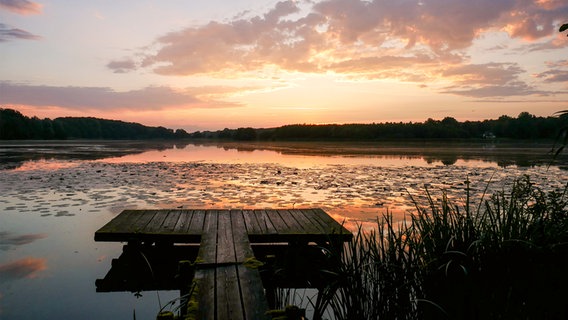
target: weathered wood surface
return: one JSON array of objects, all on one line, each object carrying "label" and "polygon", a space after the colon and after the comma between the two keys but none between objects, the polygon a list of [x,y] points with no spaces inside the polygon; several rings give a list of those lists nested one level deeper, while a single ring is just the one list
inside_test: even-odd
[{"label": "weathered wood surface", "polygon": [[198,255],[195,276],[199,298],[198,303],[197,319],[270,319],[264,314],[268,309],[268,304],[265,296],[259,271],[246,265],[247,259],[254,259],[254,255],[247,236],[243,218],[240,212],[230,212],[226,210],[207,212],[203,237]]},{"label": "weathered wood surface", "polygon": [[336,221],[320,209],[292,209],[290,210],[134,210],[125,210],[95,233],[95,241],[141,241],[183,243],[200,243],[205,230],[208,216],[214,215],[215,223],[221,222],[217,218],[229,215],[234,218],[238,218],[240,227],[244,227],[251,243],[274,242],[291,242],[296,241],[311,242],[326,242],[330,240],[348,241],[352,238],[352,234]]},{"label": "weathered wood surface", "polygon": [[294,209],[290,210],[125,210],[95,233],[95,241],[188,243],[200,243],[196,267],[195,278],[198,289],[198,314],[194,315],[199,319],[267,319],[265,313],[268,309],[268,305],[259,271],[251,266],[250,259],[255,259],[251,243],[270,243],[274,242],[297,243],[319,242],[338,243],[351,240],[352,234],[337,222],[320,209]]}]

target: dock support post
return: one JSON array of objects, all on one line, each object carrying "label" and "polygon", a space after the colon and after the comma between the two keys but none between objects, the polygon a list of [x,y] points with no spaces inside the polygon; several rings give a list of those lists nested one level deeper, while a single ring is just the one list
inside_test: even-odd
[{"label": "dock support post", "polygon": [[187,314],[187,309],[192,289],[192,283],[195,271],[194,265],[188,260],[183,260],[178,262],[178,272],[177,277],[180,284],[180,309],[181,317],[184,318]]}]

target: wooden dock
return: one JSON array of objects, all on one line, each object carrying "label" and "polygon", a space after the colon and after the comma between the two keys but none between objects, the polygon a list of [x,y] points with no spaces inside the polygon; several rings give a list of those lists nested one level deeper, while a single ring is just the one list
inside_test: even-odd
[{"label": "wooden dock", "polygon": [[246,262],[256,261],[251,244],[284,243],[290,245],[306,245],[313,243],[324,246],[333,246],[352,239],[352,234],[341,225],[320,209],[294,209],[292,210],[125,210],[95,233],[95,241],[111,241],[126,242],[137,245],[168,244],[199,244],[198,256],[195,262],[195,273],[193,283],[197,283],[197,310],[196,315],[198,319],[267,319],[268,303],[259,271]]}]

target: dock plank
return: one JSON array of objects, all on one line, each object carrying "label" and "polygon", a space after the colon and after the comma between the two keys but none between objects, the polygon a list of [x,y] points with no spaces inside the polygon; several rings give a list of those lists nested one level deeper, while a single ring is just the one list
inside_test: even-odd
[{"label": "dock plank", "polygon": [[194,214],[194,210],[182,210],[178,220],[173,230],[177,233],[187,233],[191,223]]},{"label": "dock plank", "polygon": [[286,223],[288,227],[288,233],[300,234],[304,234],[307,232],[306,231],[303,225],[299,223],[292,213],[291,214],[289,210],[277,210],[277,211],[280,216]]},{"label": "dock plank", "polygon": [[217,312],[217,319],[244,319],[244,313],[242,307],[241,300],[242,298],[240,293],[239,284],[237,273],[236,265],[225,265],[216,267],[217,274],[216,278]]},{"label": "dock plank", "polygon": [[195,234],[201,234],[206,232],[205,229],[206,211],[202,210],[194,210],[193,212],[193,216],[191,222],[191,223],[186,232],[188,233]]},{"label": "dock plank", "polygon": [[236,262],[233,237],[233,231],[231,227],[231,220],[230,211],[226,210],[219,210],[217,216],[218,221],[217,256],[216,264],[225,263],[229,263]]},{"label": "dock plank", "polygon": [[246,259],[255,257],[250,244],[248,235],[246,231],[245,222],[243,215],[241,211],[231,211],[229,228],[233,231],[232,235],[234,247],[235,261],[239,263],[245,262]]},{"label": "dock plank", "polygon": [[213,320],[217,319],[216,306],[216,269],[212,268],[213,269],[197,269],[195,273],[195,280],[197,284],[198,300],[198,307],[196,319],[205,320]]},{"label": "dock plank", "polygon": [[116,216],[110,221],[101,228],[100,228],[98,232],[103,233],[110,233],[120,231],[129,225],[138,218],[139,214],[139,210],[124,210],[122,213]]},{"label": "dock plank", "polygon": [[320,233],[325,234],[327,231],[327,225],[322,223],[318,217],[314,214],[313,210],[309,209],[304,209],[300,210],[297,210],[302,213],[309,223],[312,228],[316,230]]},{"label": "dock plank", "polygon": [[277,234],[276,228],[275,227],[272,222],[269,218],[266,212],[266,210],[254,210],[254,215],[255,213],[260,229],[260,234],[266,235],[270,235]]},{"label": "dock plank", "polygon": [[260,273],[257,269],[252,269],[246,265],[238,265],[238,273],[241,291],[245,319],[270,319],[272,318],[265,313],[269,310],[267,299],[264,290]]},{"label": "dock plank", "polygon": [[129,227],[125,228],[130,232],[134,234],[144,233],[148,224],[156,214],[156,210],[143,210],[139,212],[139,216]]},{"label": "dock plank", "polygon": [[163,233],[162,226],[163,223],[167,217],[169,212],[169,210],[154,210],[154,215],[150,221],[147,224],[141,231],[141,232],[148,233]]},{"label": "dock plank", "polygon": [[[242,299],[243,310],[245,319],[270,319],[265,312],[269,309],[267,300],[265,295],[261,277],[258,269],[251,268],[251,265],[246,263],[249,259],[254,259],[254,254],[250,245],[248,237],[245,230],[245,219],[236,212],[231,212],[231,222],[233,233],[233,237],[235,245],[235,253],[237,261],[244,261],[245,263],[237,265],[237,271]],[[241,214],[246,215],[243,211]]]},{"label": "dock plank", "polygon": [[248,234],[255,233],[261,233],[261,228],[258,221],[256,216],[257,216],[253,210],[243,210],[242,213],[245,222],[245,226]]},{"label": "dock plank", "polygon": [[279,210],[265,210],[265,212],[268,217],[272,223],[276,230],[276,233],[281,234],[285,233],[287,234],[291,233],[291,230],[286,222],[280,215],[278,211]]},{"label": "dock plank", "polygon": [[162,224],[162,230],[169,233],[175,233],[176,229],[175,229],[177,222],[182,214],[182,210],[172,210],[168,212],[167,216],[164,220]]},{"label": "dock plank", "polygon": [[213,210],[211,211],[207,211],[205,217],[203,229],[203,233],[201,237],[201,241],[200,248],[198,252],[198,263],[216,263],[217,251],[217,212]]}]

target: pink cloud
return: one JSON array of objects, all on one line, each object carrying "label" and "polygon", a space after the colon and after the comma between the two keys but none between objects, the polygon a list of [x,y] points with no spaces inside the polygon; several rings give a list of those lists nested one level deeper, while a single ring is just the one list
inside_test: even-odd
[{"label": "pink cloud", "polygon": [[36,106],[57,106],[72,109],[107,109],[159,110],[179,106],[203,107],[206,103],[193,95],[183,91],[179,91],[166,87],[147,87],[142,89],[123,92],[118,92],[109,88],[99,87],[70,87],[38,86],[0,82],[0,104],[18,104]]},{"label": "pink cloud", "polygon": [[[449,0],[411,1],[385,0],[366,1],[362,0],[329,0],[313,4],[306,10],[301,10],[295,2],[289,1],[277,3],[274,8],[265,14],[246,19],[242,15],[227,22],[213,22],[200,26],[187,28],[167,34],[157,39],[158,49],[155,53],[146,54],[140,66],[151,68],[157,73],[167,75],[186,75],[206,73],[211,75],[256,70],[269,66],[276,66],[285,70],[319,73],[329,72],[352,72],[358,67],[351,67],[357,62],[372,68],[367,73],[375,73],[376,69],[391,67],[379,62],[396,55],[402,60],[406,59],[419,61],[426,55],[441,62],[448,63],[447,59],[454,59],[451,63],[461,63],[459,51],[468,48],[481,33],[490,30],[507,30],[511,36],[529,39],[537,39],[553,34],[554,22],[568,15],[568,4],[557,1],[528,2],[523,0],[489,0],[467,1]],[[110,63],[108,67],[118,72],[128,71],[134,68],[133,64],[126,61]],[[392,43],[405,43],[406,47],[393,48]],[[373,60],[379,64],[370,65]]]},{"label": "pink cloud", "polygon": [[462,85],[504,85],[512,81],[518,81],[518,76],[525,71],[516,64],[510,63],[488,63],[486,64],[474,64],[450,66],[441,71],[441,75],[446,78],[451,78],[454,83]]},{"label": "pink cloud", "polygon": [[42,271],[47,269],[47,260],[43,258],[28,257],[16,261],[0,265],[0,280],[5,281],[18,279],[25,278],[33,278],[37,277],[38,273]]},{"label": "pink cloud", "polygon": [[38,3],[30,1],[24,0],[0,0],[0,9],[4,9],[18,14],[25,15],[37,14],[41,13],[42,9],[42,5]]}]

